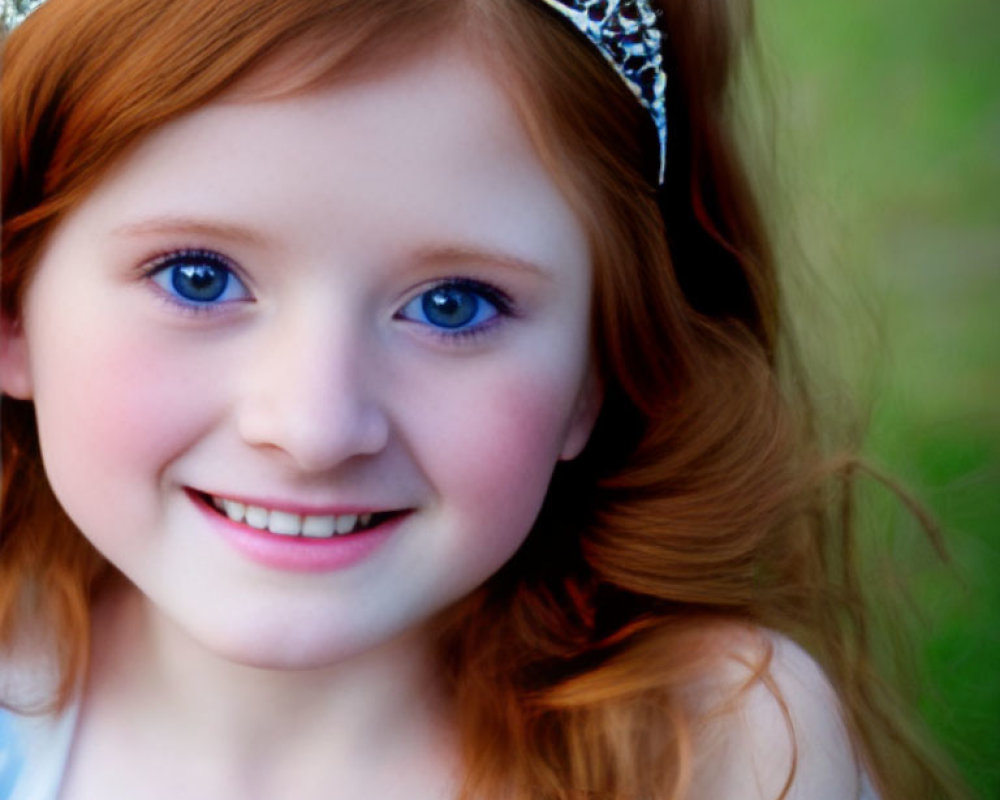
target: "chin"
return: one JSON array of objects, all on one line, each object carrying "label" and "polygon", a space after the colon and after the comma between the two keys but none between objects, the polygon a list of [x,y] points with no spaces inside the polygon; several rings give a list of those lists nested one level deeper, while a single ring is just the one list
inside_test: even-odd
[{"label": "chin", "polygon": [[291,625],[287,623],[281,624],[236,626],[223,623],[214,629],[199,628],[188,632],[191,639],[204,650],[228,662],[259,670],[290,671],[320,670],[338,666],[392,646],[408,638],[405,634],[394,636],[377,636],[374,631],[365,632],[350,630],[319,630],[309,625]]}]

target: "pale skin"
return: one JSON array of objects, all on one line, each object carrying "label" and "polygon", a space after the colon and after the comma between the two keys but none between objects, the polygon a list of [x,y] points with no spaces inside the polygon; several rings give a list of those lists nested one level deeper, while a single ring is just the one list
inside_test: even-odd
[{"label": "pale skin", "polygon": [[[793,761],[796,769],[784,800],[855,800],[862,797],[861,769],[839,713],[837,697],[817,664],[795,643],[771,632],[749,632],[736,626],[710,633],[721,655],[718,669],[693,691],[696,706],[710,716],[696,738],[696,759],[689,799],[736,798],[740,800],[776,800],[787,785]],[[766,645],[771,648],[770,666],[763,679],[744,689]]]},{"label": "pale skin", "polygon": [[[79,527],[127,578],[95,610],[94,655],[61,800],[105,797],[233,799],[454,798],[459,774],[453,732],[428,659],[425,622],[495,573],[526,537],[557,461],[577,456],[589,436],[601,399],[588,348],[591,275],[586,235],[539,160],[499,83],[460,44],[366,80],[283,99],[225,98],[161,129],[126,158],[53,234],[26,297],[22,321],[7,321],[0,366],[5,393],[35,401],[46,468],[58,497]],[[303,573],[256,562],[216,535],[192,492],[299,508],[400,513],[401,524],[357,564]],[[788,740],[773,703],[756,691],[703,734],[691,798],[755,800],[778,796],[789,764]],[[802,652],[779,639],[772,670],[797,730],[799,763],[790,799],[841,800],[854,796],[858,771],[831,692],[819,670]],[[423,316],[422,294],[457,276],[467,299],[480,283],[497,288],[513,308],[500,314],[495,296],[480,293],[470,336],[447,338]],[[207,313],[178,306],[165,271],[204,261],[233,280]],[[701,690],[706,704],[740,675],[723,670]]]}]

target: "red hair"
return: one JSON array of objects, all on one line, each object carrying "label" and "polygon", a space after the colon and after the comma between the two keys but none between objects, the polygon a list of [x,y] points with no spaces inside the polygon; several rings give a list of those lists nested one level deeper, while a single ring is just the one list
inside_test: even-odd
[{"label": "red hair", "polygon": [[[841,693],[851,729],[885,799],[917,797],[942,782],[914,756],[918,747],[873,687],[862,631],[865,613],[852,586],[850,526],[830,503],[830,463],[821,458],[804,394],[790,400],[780,389],[781,302],[770,238],[736,141],[730,106],[734,66],[752,23],[749,2],[671,0],[660,4],[668,41],[670,135],[666,186],[655,191],[655,133],[643,110],[598,55],[540,3],[521,0],[118,0],[50,0],[6,42],[2,85],[3,207],[2,314],[16,321],[21,298],[47,236],[132,145],[158,127],[208,102],[282,55],[301,54],[296,91],[381,62],[393,64],[456,33],[477,37],[512,98],[537,148],[588,229],[595,267],[594,343],[606,397],[592,440],[579,459],[559,466],[535,529],[515,558],[483,587],[435,620],[443,676],[454,699],[464,751],[468,797],[680,797],[691,771],[694,713],[684,702],[684,689],[721,657],[704,631],[767,627],[787,633],[811,649]],[[0,637],[9,644],[24,624],[45,624],[59,645],[65,677],[55,704],[64,704],[87,662],[89,604],[108,567],[60,510],[44,478],[30,404],[4,398],[2,537],[0,544]],[[767,667],[764,647],[756,670]]]}]

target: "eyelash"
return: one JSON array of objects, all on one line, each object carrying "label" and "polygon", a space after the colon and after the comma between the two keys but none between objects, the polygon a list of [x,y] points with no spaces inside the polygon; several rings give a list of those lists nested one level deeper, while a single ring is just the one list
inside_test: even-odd
[{"label": "eyelash", "polygon": [[[254,299],[244,280],[240,278],[234,265],[228,258],[214,251],[199,249],[182,249],[163,253],[153,258],[143,270],[143,277],[157,285],[164,301],[185,314],[196,315],[220,313],[222,307],[235,303],[250,302]],[[171,270],[183,266],[206,266],[225,275],[225,281],[220,292],[217,296],[201,301],[183,297],[175,285],[164,285],[156,279],[161,276],[169,276]],[[225,298],[234,285],[242,296]]]},{"label": "eyelash", "polygon": [[[516,316],[515,304],[508,294],[492,284],[479,280],[456,276],[437,281],[415,294],[394,314],[394,318],[415,323],[426,329],[429,334],[447,342],[456,344],[477,338],[489,332],[505,318]],[[143,277],[155,283],[164,302],[185,314],[198,315],[222,313],[223,307],[234,303],[253,302],[253,296],[237,273],[235,265],[226,257],[216,251],[193,248],[169,251],[154,257],[143,270]],[[201,301],[183,297],[172,280],[168,286],[157,281],[158,276],[167,276],[172,269],[186,265],[205,266],[226,274],[226,282],[217,296]],[[426,300],[432,292],[441,291],[463,293],[475,299],[472,318],[453,327],[436,324],[427,318]],[[480,313],[483,301],[496,313],[477,323],[469,325]],[[229,291],[234,281],[244,296],[222,299]],[[424,316],[422,321],[404,313],[419,303],[422,307],[418,316]]]},{"label": "eyelash", "polygon": [[[428,333],[444,341],[457,344],[478,338],[488,333],[505,318],[516,316],[516,310],[513,300],[508,294],[492,284],[483,281],[461,277],[450,277],[436,282],[413,295],[394,316],[397,318],[416,323],[427,329]],[[423,321],[404,315],[406,310],[425,300],[432,293],[441,290],[463,292],[476,298],[475,314],[472,319],[479,315],[480,308],[478,304],[485,301],[496,313],[484,320],[472,325],[467,322],[452,328],[434,324],[431,320]],[[422,309],[425,317],[427,309]]]}]

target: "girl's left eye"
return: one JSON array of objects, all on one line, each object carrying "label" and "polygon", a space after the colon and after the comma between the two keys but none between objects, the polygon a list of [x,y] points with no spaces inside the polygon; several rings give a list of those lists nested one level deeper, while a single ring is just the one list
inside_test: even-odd
[{"label": "girl's left eye", "polygon": [[252,299],[252,295],[222,255],[208,251],[185,251],[169,255],[158,260],[149,273],[149,278],[168,294],[172,300],[184,306],[201,307]]},{"label": "girl's left eye", "polygon": [[445,335],[452,335],[475,332],[485,327],[494,319],[511,313],[511,301],[503,292],[485,283],[464,279],[451,279],[436,285],[411,299],[398,313],[399,317],[430,326]]}]

